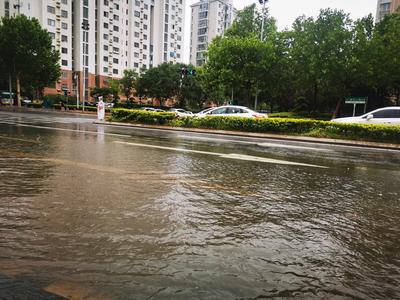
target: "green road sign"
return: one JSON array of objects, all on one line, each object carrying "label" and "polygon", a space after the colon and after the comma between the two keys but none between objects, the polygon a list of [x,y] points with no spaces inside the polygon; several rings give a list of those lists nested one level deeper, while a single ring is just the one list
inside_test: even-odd
[{"label": "green road sign", "polygon": [[366,102],[366,97],[348,97],[347,99],[346,97],[345,103],[348,104],[365,104]]}]

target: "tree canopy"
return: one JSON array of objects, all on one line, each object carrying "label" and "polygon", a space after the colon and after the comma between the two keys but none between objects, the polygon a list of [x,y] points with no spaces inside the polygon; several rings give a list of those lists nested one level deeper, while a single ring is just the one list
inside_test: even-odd
[{"label": "tree canopy", "polygon": [[52,41],[47,31],[42,28],[37,19],[30,19],[23,15],[15,17],[7,18],[2,18],[0,25],[0,60],[2,63],[2,70],[15,78],[17,86],[17,97],[18,105],[21,105],[20,96],[20,90],[21,86],[28,87],[41,91],[44,87],[49,85],[60,77],[59,57],[59,53],[52,49]]}]

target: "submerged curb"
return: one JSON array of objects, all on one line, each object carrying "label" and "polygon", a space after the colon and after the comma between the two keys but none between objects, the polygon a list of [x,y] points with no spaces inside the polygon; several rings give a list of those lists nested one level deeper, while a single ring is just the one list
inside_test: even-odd
[{"label": "submerged curb", "polygon": [[239,131],[217,130],[209,129],[189,128],[165,126],[129,123],[102,121],[95,120],[94,124],[136,128],[153,129],[171,131],[188,132],[212,134],[218,135],[237,136],[242,137],[263,138],[276,140],[314,143],[319,144],[335,145],[344,146],[355,146],[359,147],[392,150],[400,151],[400,144],[372,142],[348,140],[309,137],[297,136],[293,136],[274,134],[265,133],[243,132]]}]

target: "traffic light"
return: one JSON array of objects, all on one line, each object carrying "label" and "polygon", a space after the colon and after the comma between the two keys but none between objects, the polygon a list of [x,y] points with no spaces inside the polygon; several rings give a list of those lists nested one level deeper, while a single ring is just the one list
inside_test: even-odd
[{"label": "traffic light", "polygon": [[196,74],[196,70],[191,68],[183,67],[181,70],[182,77],[183,76],[195,76]]}]

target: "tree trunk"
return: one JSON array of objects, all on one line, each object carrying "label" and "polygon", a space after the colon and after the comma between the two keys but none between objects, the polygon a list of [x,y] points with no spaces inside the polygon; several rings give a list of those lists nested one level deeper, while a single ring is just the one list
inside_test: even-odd
[{"label": "tree trunk", "polygon": [[21,96],[20,91],[21,93],[20,88],[20,78],[18,74],[16,76],[16,89],[17,103],[18,107],[21,107]]},{"label": "tree trunk", "polygon": [[313,110],[316,111],[317,109],[317,105],[318,89],[318,84],[316,83],[314,83],[313,104]]},{"label": "tree trunk", "polygon": [[338,116],[343,100],[341,99],[339,100],[338,100],[335,110],[332,116],[332,119],[336,118]]}]

